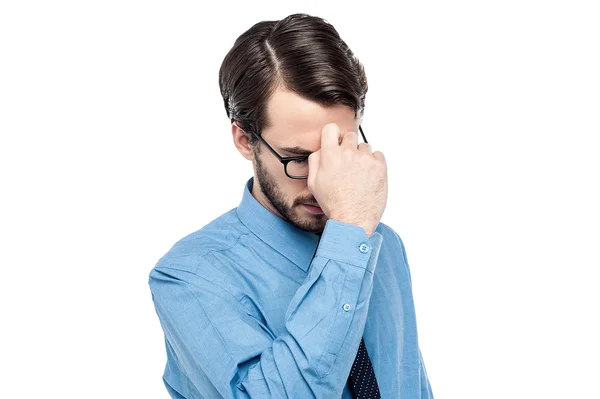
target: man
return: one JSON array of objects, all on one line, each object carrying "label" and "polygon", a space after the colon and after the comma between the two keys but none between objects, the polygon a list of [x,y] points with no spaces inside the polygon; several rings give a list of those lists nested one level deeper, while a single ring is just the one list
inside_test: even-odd
[{"label": "man", "polygon": [[[387,166],[382,152],[372,152],[360,128],[367,83],[363,68],[332,26],[320,18],[296,14],[281,20],[257,23],[239,37],[223,61],[219,76],[225,108],[231,121],[234,146],[254,166],[254,176],[246,182],[240,205],[180,241],[152,269],[149,282],[154,303],[165,335],[167,363],[163,379],[172,398],[433,398],[418,343],[410,275],[403,243],[393,229],[380,222],[387,200]],[[359,142],[358,131],[365,142]]]}]

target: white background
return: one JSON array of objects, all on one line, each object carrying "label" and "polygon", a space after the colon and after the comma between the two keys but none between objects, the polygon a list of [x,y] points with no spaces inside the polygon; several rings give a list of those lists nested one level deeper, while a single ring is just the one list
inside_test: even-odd
[{"label": "white background", "polygon": [[123,398],[168,398],[161,379],[166,357],[163,338],[147,284],[149,270],[174,242],[239,204],[244,184],[252,173],[251,164],[235,151],[218,87],[218,67],[237,36],[257,22],[304,11],[331,21],[365,66],[369,82],[364,128],[373,149],[384,151],[389,166],[390,190],[384,221],[403,237],[412,273],[421,348],[436,398],[600,398],[599,296],[598,292],[599,244],[600,23],[597,1],[447,1],[399,3],[393,7],[372,1],[358,2],[218,2],[207,7],[200,2],[114,1],[4,1],[0,7],[0,85],[1,267],[0,292],[2,381],[0,397]]}]

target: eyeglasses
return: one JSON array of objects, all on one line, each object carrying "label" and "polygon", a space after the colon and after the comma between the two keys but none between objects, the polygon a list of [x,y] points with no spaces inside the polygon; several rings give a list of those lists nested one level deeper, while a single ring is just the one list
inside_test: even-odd
[{"label": "eyeglasses", "polygon": [[[282,157],[259,135],[252,131],[252,134],[260,140],[281,163],[283,164],[285,173],[289,178],[296,179],[307,179],[309,166],[308,160],[309,156]],[[359,124],[359,130],[365,143],[368,143],[361,126]]]}]

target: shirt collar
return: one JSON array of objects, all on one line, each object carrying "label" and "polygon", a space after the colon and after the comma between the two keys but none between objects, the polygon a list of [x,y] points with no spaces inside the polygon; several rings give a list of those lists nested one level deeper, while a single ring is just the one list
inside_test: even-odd
[{"label": "shirt collar", "polygon": [[314,233],[308,232],[300,229],[270,211],[257,201],[252,194],[252,190],[254,177],[251,177],[245,185],[242,199],[237,209],[237,215],[241,222],[259,238],[299,267],[305,272],[307,272],[318,244],[320,236]]}]

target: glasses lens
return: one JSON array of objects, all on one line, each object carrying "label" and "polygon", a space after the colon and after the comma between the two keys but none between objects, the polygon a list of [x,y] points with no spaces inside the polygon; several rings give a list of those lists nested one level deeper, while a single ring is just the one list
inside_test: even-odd
[{"label": "glasses lens", "polygon": [[308,159],[307,159],[293,160],[287,163],[287,172],[289,176],[296,177],[308,177],[308,172],[309,166]]}]

